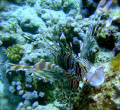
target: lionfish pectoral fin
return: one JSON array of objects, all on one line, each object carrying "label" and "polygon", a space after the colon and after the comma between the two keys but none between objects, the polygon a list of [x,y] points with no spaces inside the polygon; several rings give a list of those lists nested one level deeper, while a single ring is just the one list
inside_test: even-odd
[{"label": "lionfish pectoral fin", "polygon": [[37,63],[32,67],[31,72],[32,74],[31,75],[38,78],[41,78],[47,81],[51,81],[54,82],[56,80],[60,79],[60,77],[61,77],[63,72],[65,71],[59,67],[59,66],[54,64],[50,62],[39,62]]},{"label": "lionfish pectoral fin", "polygon": [[45,70],[40,71],[32,70],[32,75],[31,73],[32,76],[37,78],[41,78],[47,81],[52,81],[53,82],[62,78],[62,75],[58,73],[57,73],[53,70],[47,70],[49,71]]},{"label": "lionfish pectoral fin", "polygon": [[[23,71],[27,71],[29,75],[30,72],[33,77],[41,78],[47,81],[52,81],[52,82],[56,80],[61,79],[62,75],[65,75],[61,73],[64,73],[64,70],[57,65],[54,64],[50,62],[39,62],[34,65],[33,66],[23,65],[9,64],[12,65],[7,71],[6,73],[7,73],[11,71],[18,71],[22,70]],[[7,64],[5,63],[0,63],[1,64]]]},{"label": "lionfish pectoral fin", "polygon": [[4,65],[5,63],[0,62],[0,65]]},{"label": "lionfish pectoral fin", "polygon": [[23,70],[24,71],[28,71],[34,66],[21,65],[16,65],[11,67],[5,72],[7,73],[11,71],[18,71]]},{"label": "lionfish pectoral fin", "polygon": [[37,71],[33,70],[31,76],[38,78],[44,79],[46,82],[51,81],[53,82],[53,79],[48,76],[46,76],[44,72],[40,71]]},{"label": "lionfish pectoral fin", "polygon": [[10,65],[11,67],[5,72],[7,73],[11,71],[18,71],[22,70],[25,71],[25,70],[29,71],[33,66],[22,65],[18,65],[11,63],[4,63],[0,62],[0,65]]}]

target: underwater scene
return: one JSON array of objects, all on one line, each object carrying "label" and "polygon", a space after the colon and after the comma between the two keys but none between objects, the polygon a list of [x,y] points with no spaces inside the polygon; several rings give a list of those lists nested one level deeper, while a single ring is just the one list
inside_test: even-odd
[{"label": "underwater scene", "polygon": [[0,110],[120,110],[120,0],[0,0]]}]

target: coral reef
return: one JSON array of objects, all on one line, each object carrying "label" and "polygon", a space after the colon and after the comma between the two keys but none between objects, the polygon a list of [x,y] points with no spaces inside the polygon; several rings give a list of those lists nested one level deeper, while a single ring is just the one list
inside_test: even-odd
[{"label": "coral reef", "polygon": [[[119,30],[117,26],[113,26],[106,28],[102,30],[103,31],[99,34],[100,35],[96,37],[98,38],[96,38],[99,46],[102,47],[107,48],[112,50],[114,48],[116,39],[120,36],[119,35],[117,32]],[[103,42],[104,42],[104,43],[103,44]]]},{"label": "coral reef", "polygon": [[[2,100],[0,100],[1,109],[22,110],[24,109],[31,110],[31,109],[38,110],[38,109],[44,109],[44,110],[53,109],[59,110],[59,109],[70,109],[70,104],[72,106],[73,103],[73,110],[79,109],[80,110],[119,110],[120,109],[120,74],[119,75],[120,63],[120,16],[119,16],[119,10],[120,10],[119,6],[117,5],[111,8],[110,13],[106,16],[95,16],[94,12],[97,7],[98,1],[97,0],[6,0],[4,3],[0,5],[0,64],[2,64],[5,61],[6,68],[3,65],[0,65],[0,97]],[[77,92],[69,89],[68,84],[71,83],[66,81],[67,79],[55,81],[55,82],[49,81],[47,82],[43,79],[39,77],[35,77],[32,74],[31,71],[33,68],[29,71],[23,70],[17,71],[10,71],[7,73],[5,71],[10,67],[10,64],[13,62],[17,63],[18,65],[27,65],[27,67],[32,66],[38,62],[48,61],[54,63],[52,54],[56,55],[60,51],[59,46],[55,46],[60,44],[59,42],[63,42],[61,44],[67,47],[67,43],[73,52],[72,55],[77,56],[82,56],[83,57],[85,54],[87,59],[89,60],[90,65],[93,65],[91,67],[94,67],[89,70],[88,73],[87,78],[89,80],[89,83],[82,82],[79,84],[79,88]],[[115,17],[114,16],[117,16],[116,19],[113,19],[113,22],[110,26],[106,28],[105,26],[102,31],[100,31],[101,28],[106,21],[106,19]],[[86,45],[84,44],[84,47],[87,47],[84,53],[81,48],[82,48],[85,38],[94,38],[94,41],[92,43],[95,46],[89,47],[90,42],[87,40]],[[88,54],[87,55],[85,53],[87,49]],[[101,85],[99,87],[94,87],[95,86]],[[43,72],[47,74],[48,71]],[[84,54],[81,55],[81,52],[83,52]],[[3,3],[3,0],[0,3]],[[115,55],[115,58],[112,57]],[[40,73],[37,70],[38,74]],[[2,91],[5,90],[5,93]],[[96,27],[93,26],[98,25]],[[95,30],[95,34],[93,30]],[[76,71],[80,71],[76,69]],[[5,105],[9,105],[5,107]],[[97,74],[100,73],[101,75]],[[66,55],[66,57],[69,57]],[[84,70],[87,70],[84,68]],[[112,0],[107,1],[112,1]],[[66,43],[65,38],[66,38]]]},{"label": "coral reef", "polygon": [[83,15],[84,16],[88,16],[93,13],[94,13],[94,11],[97,5],[98,1],[94,0],[82,0],[82,8],[81,12]]},{"label": "coral reef", "polygon": [[[9,87],[9,91],[15,95],[17,95],[22,96],[22,97],[24,100],[24,106],[26,107],[32,104],[34,104],[35,107],[34,100],[35,100],[39,102],[39,104],[42,104],[43,105],[51,102],[55,100],[54,97],[54,93],[53,91],[55,87],[55,85],[50,83],[51,82],[46,82],[45,84],[44,80],[42,80],[39,78],[34,78],[31,76],[27,74],[29,73],[21,72],[22,73],[18,72],[16,73],[14,72],[10,73],[9,74],[8,72],[7,77],[9,80],[10,85]],[[12,77],[12,81],[11,79]],[[34,106],[33,108],[35,108]]]}]

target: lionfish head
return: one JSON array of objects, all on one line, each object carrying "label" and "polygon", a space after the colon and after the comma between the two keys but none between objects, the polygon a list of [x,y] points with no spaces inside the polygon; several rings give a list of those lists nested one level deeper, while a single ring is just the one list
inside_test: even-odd
[{"label": "lionfish head", "polygon": [[89,84],[90,82],[90,85],[94,86],[98,86],[102,84],[104,81],[103,68],[96,65],[92,66],[90,70],[89,69],[87,77]]}]

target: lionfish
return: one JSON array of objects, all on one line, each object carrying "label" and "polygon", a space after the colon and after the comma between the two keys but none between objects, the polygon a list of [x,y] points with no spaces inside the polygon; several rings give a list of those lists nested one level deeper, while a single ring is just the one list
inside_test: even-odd
[{"label": "lionfish", "polygon": [[[109,0],[106,4],[106,0],[101,0],[97,8],[93,19],[91,19],[91,23],[88,29],[87,29],[85,38],[83,44],[80,40],[80,47],[81,53],[78,55],[74,54],[72,44],[67,42],[66,38],[62,32],[62,35],[56,41],[52,38],[48,37],[43,39],[49,46],[49,48],[48,48],[51,52],[52,58],[54,59],[54,63],[48,62],[39,62],[32,66],[24,65],[18,65],[10,63],[6,63],[12,66],[7,70],[7,74],[10,71],[20,71],[18,70],[28,71],[28,72],[31,76],[44,79],[47,83],[47,81],[57,82],[58,87],[56,90],[56,96],[58,100],[59,101],[67,107],[74,110],[76,105],[77,105],[79,109],[79,96],[81,87],[80,84],[81,82],[85,84],[88,83],[93,86],[97,86],[101,85],[104,81],[103,68],[99,66],[95,65],[94,65],[87,60],[87,57],[86,57],[92,47],[92,46],[94,43],[94,35],[98,27],[97,25],[102,15],[106,15],[108,12],[111,6],[111,5],[116,3],[116,0]],[[114,18],[110,18],[105,22],[99,30],[99,34],[103,27],[111,26],[110,25],[111,23]],[[48,40],[54,42],[54,46],[50,44]],[[97,23],[95,24],[96,19],[97,19]],[[5,63],[0,63],[1,64],[7,64]]]}]

